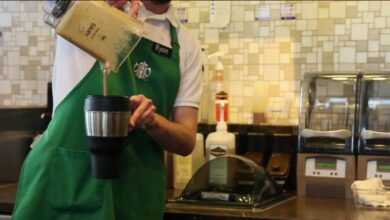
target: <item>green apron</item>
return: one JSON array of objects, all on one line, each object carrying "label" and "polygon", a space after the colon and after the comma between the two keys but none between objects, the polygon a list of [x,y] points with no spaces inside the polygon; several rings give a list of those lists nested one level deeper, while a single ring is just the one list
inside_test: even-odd
[{"label": "green apron", "polygon": [[[151,220],[162,219],[165,202],[165,196],[166,180],[163,156],[163,149],[143,129],[137,129],[131,132],[131,142],[126,148],[122,163],[123,167],[120,178],[113,180],[96,179],[91,177],[90,153],[87,147],[87,141],[84,122],[84,100],[87,95],[96,94],[102,94],[102,74],[99,63],[96,62],[84,79],[72,90],[56,109],[54,117],[47,129],[31,151],[25,161],[22,169],[13,217],[14,220],[66,220],[82,220],[86,219],[95,220]],[[176,29],[171,26],[172,51],[162,46],[143,38],[117,73],[110,73],[108,80],[109,95],[129,95],[142,94],[153,100],[157,113],[169,118],[176,96],[180,82],[179,47]]]}]

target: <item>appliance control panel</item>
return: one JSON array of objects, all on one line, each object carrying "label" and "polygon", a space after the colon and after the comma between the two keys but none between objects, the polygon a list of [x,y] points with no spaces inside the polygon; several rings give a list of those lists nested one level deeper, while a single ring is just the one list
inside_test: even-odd
[{"label": "appliance control panel", "polygon": [[346,177],[345,172],[346,174],[346,161],[342,159],[333,157],[312,157],[306,159],[305,174],[305,176],[316,177],[340,178],[344,178]]},{"label": "appliance control panel", "polygon": [[390,180],[390,158],[387,160],[382,160],[384,159],[378,160],[373,160],[367,161],[367,170],[366,177],[369,178],[380,178],[386,180]]}]

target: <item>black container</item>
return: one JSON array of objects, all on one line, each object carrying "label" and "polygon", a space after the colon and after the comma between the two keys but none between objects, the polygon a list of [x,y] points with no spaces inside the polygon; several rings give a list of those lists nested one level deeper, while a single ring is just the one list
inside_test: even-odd
[{"label": "black container", "polygon": [[96,178],[110,179],[117,178],[120,174],[122,157],[125,147],[128,142],[128,126],[130,115],[130,102],[128,97],[120,96],[107,96],[91,95],[86,98],[84,107],[85,113],[85,117],[86,129],[88,140],[89,149],[91,153],[91,158],[92,176]]}]

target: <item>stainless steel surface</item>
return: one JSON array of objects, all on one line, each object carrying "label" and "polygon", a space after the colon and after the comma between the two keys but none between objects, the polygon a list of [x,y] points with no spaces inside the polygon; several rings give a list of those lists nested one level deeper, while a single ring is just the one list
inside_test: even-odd
[{"label": "stainless steel surface", "polygon": [[123,137],[128,135],[128,123],[130,116],[130,112],[112,112],[90,111],[85,111],[85,120],[86,126],[87,136],[102,137]]}]

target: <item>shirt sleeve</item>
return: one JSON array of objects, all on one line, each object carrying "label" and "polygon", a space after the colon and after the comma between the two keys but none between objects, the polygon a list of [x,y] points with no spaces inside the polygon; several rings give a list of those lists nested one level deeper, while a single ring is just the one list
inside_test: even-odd
[{"label": "shirt sleeve", "polygon": [[201,62],[201,50],[199,42],[193,38],[190,32],[182,26],[181,26],[178,33],[179,38],[180,50],[180,58],[181,80],[178,93],[173,107],[184,106],[188,106],[192,107],[199,108],[199,104],[202,91],[202,87]]},{"label": "shirt sleeve", "polygon": [[86,75],[94,64],[96,60],[92,57],[63,38],[57,35],[56,47],[56,51],[54,63],[52,80],[53,90],[53,107],[54,113],[56,108],[62,101],[73,89]]}]

